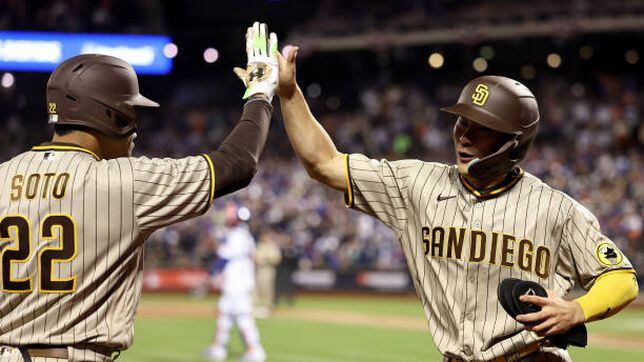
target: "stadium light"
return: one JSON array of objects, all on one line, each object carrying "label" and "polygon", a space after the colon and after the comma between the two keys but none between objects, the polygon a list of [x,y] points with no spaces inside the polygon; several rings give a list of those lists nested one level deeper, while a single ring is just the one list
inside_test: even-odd
[{"label": "stadium light", "polygon": [[177,56],[178,52],[178,46],[173,43],[169,43],[164,46],[163,51],[164,56],[170,59],[174,58]]},{"label": "stadium light", "polygon": [[213,48],[206,48],[203,54],[204,60],[208,63],[213,63],[217,61],[219,57],[219,53],[217,49]]},{"label": "stadium light", "polygon": [[326,102],[326,107],[330,110],[336,110],[340,107],[341,103],[340,99],[338,97],[332,96],[328,98]]},{"label": "stadium light", "polygon": [[591,58],[593,54],[593,48],[589,46],[585,45],[585,46],[580,47],[579,52],[579,56],[583,59],[587,60]]},{"label": "stadium light", "polygon": [[493,59],[495,55],[495,51],[493,47],[489,46],[484,46],[480,48],[479,53],[481,57],[487,60],[489,60]]},{"label": "stadium light", "polygon": [[3,88],[11,88],[15,83],[15,78],[13,74],[11,73],[4,73],[2,76],[0,83],[1,84]]},{"label": "stadium light", "polygon": [[558,68],[561,66],[562,60],[561,56],[559,54],[555,53],[551,53],[547,56],[546,60],[547,64],[552,68]]},{"label": "stadium light", "polygon": [[574,97],[579,98],[583,97],[585,94],[585,87],[580,83],[574,83],[571,87],[571,93]]},{"label": "stadium light", "polygon": [[534,66],[530,65],[525,65],[521,68],[520,72],[523,78],[528,79],[528,80],[533,79],[536,75],[536,69]]},{"label": "stadium light", "polygon": [[481,57],[477,57],[473,62],[472,64],[474,69],[478,72],[480,73],[485,72],[488,66],[488,62],[485,59]]},{"label": "stadium light", "polygon": [[433,52],[428,58],[428,63],[432,68],[437,69],[441,68],[444,64],[444,58],[442,54],[438,52]]},{"label": "stadium light", "polygon": [[312,98],[316,98],[320,96],[321,94],[321,86],[317,83],[311,83],[307,88],[307,93],[308,97]]},{"label": "stadium light", "polygon": [[637,51],[633,50],[628,50],[625,54],[625,59],[627,63],[632,64],[636,64],[639,60],[639,55]]}]

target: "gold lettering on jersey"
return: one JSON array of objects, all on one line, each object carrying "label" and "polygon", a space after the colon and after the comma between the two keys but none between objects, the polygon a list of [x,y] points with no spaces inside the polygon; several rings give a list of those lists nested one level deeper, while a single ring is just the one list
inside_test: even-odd
[{"label": "gold lettering on jersey", "polygon": [[70,176],[68,173],[63,173],[58,177],[57,177],[54,185],[53,194],[54,198],[58,199],[62,199],[65,195],[67,184],[69,180]]},{"label": "gold lettering on jersey", "polygon": [[542,245],[537,247],[536,253],[535,264],[535,273],[541,278],[547,278],[550,270],[551,254],[550,250]]},{"label": "gold lettering on jersey", "polygon": [[54,102],[50,102],[48,105],[48,110],[50,114],[53,114],[57,113],[57,104]]},{"label": "gold lettering on jersey", "polygon": [[[450,227],[449,230],[448,247],[447,254],[446,258],[457,259],[462,259],[463,242],[465,238],[465,234],[466,228],[460,228]],[[458,230],[458,237],[457,234],[457,228]]]},{"label": "gold lettering on jersey", "polygon": [[484,231],[478,230],[471,230],[470,237],[470,251],[469,262],[481,262],[485,257],[486,239],[486,235]]},{"label": "gold lettering on jersey", "polygon": [[496,265],[496,257],[497,243],[499,234],[493,231],[492,235],[491,248],[489,263],[495,265]]},{"label": "gold lettering on jersey", "polygon": [[20,174],[16,174],[12,179],[11,188],[12,186],[11,199],[12,201],[16,201],[20,199],[22,193],[22,189],[24,178],[24,176]]},{"label": "gold lettering on jersey", "polygon": [[501,265],[512,268],[514,266],[514,262],[512,258],[514,250],[513,246],[515,239],[513,235],[503,234],[502,240],[501,259]]},{"label": "gold lettering on jersey", "polygon": [[445,234],[445,230],[441,227],[436,227],[432,230],[432,234],[431,251],[432,257],[443,257],[443,247]]},{"label": "gold lettering on jersey", "polygon": [[30,200],[33,199],[36,195],[40,180],[40,174],[32,174],[28,176],[27,183],[26,192],[25,194],[26,198]]},{"label": "gold lettering on jersey", "polygon": [[430,240],[429,236],[431,231],[432,230],[428,227],[425,226],[421,228],[421,230],[423,242],[424,255],[427,255],[429,252],[430,244]]},{"label": "gold lettering on jersey", "polygon": [[522,239],[519,243],[518,260],[518,265],[520,269],[527,272],[531,272],[532,262],[532,256],[533,246],[531,241],[526,239]]},{"label": "gold lettering on jersey", "polygon": [[525,238],[518,238],[513,235],[481,230],[474,230],[458,227],[447,227],[437,226],[432,228],[425,226],[420,229],[426,258],[442,258],[465,261],[476,264],[481,262],[508,268],[514,268],[526,272],[535,274],[539,277],[544,279],[549,276],[551,264],[551,251],[544,245],[535,245],[533,241]]},{"label": "gold lettering on jersey", "polygon": [[[59,174],[53,173],[40,174],[36,173],[27,176],[25,182],[25,176],[21,174],[17,174],[12,178],[11,187],[11,193],[10,197],[12,201],[17,201],[24,196],[25,199],[32,200],[38,197],[43,198],[47,198],[51,196],[57,199],[62,199],[65,195],[68,182],[70,177],[69,173],[63,173]],[[52,179],[54,180],[53,187],[51,187]]]},{"label": "gold lettering on jersey", "polygon": [[52,178],[57,175],[54,173],[45,173],[43,182],[44,184],[42,190],[42,198],[46,198],[48,193],[49,193],[49,187],[51,178]]},{"label": "gold lettering on jersey", "polygon": [[484,84],[478,84],[475,89],[475,91],[472,95],[472,99],[473,103],[479,106],[484,106],[489,96],[489,94],[488,87]]}]

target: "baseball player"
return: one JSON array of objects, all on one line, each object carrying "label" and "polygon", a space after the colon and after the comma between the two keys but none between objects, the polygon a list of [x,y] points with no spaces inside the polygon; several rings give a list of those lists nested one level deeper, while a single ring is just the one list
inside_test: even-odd
[{"label": "baseball player", "polygon": [[135,107],[158,107],[157,103],[140,95],[136,74],[129,64],[117,58],[101,55],[80,55],[64,61],[52,73],[47,84],[49,122],[54,125],[53,141],[33,148],[0,165],[0,247],[2,296],[0,300],[0,361],[110,361],[132,343],[134,315],[140,298],[143,263],[143,243],[151,233],[161,227],[195,217],[205,212],[217,197],[233,192],[247,185],[256,171],[258,158],[263,149],[270,123],[272,109],[270,104],[277,82],[275,52],[277,39],[273,33],[267,41],[265,25],[255,24],[247,33],[248,67],[245,79],[247,100],[240,121],[218,148],[202,155],[176,159],[155,159],[131,156],[138,126]]},{"label": "baseball player", "polygon": [[262,233],[259,239],[255,254],[257,288],[256,289],[256,316],[260,318],[268,318],[270,315],[275,305],[275,295],[276,267],[281,261],[281,251],[278,244],[274,240],[274,234],[266,229]]},{"label": "baseball player", "polygon": [[255,287],[255,267],[254,263],[255,241],[246,224],[250,215],[249,210],[244,207],[239,207],[232,201],[226,205],[225,215],[227,227],[226,233],[217,249],[218,258],[214,270],[216,283],[221,291],[221,296],[218,302],[218,315],[217,326],[212,345],[204,351],[205,356],[214,361],[224,361],[227,356],[227,348],[232,327],[236,325],[239,330],[247,350],[241,360],[251,362],[261,362],[266,360],[266,353],[261,345],[259,335],[253,315],[253,294]]},{"label": "baseball player", "polygon": [[[456,105],[442,109],[458,116],[453,131],[456,165],[416,160],[387,161],[371,159],[364,155],[339,153],[330,138],[311,113],[295,80],[295,59],[298,48],[289,46],[284,49],[285,58],[280,56],[280,84],[278,92],[287,132],[296,153],[312,178],[343,192],[347,206],[376,217],[393,230],[404,251],[412,279],[423,308],[433,340],[446,361],[570,361],[567,351],[550,345],[544,337],[562,333],[577,325],[613,315],[635,298],[638,290],[632,265],[613,242],[601,233],[597,220],[587,209],[565,194],[553,189],[518,166],[537,132],[539,113],[535,97],[523,84],[505,77],[487,76],[474,79],[465,86]],[[521,300],[543,307],[540,312],[518,316],[520,323],[510,317],[496,300],[499,282],[509,277],[538,282],[549,290],[548,298],[521,295]],[[579,299],[568,301],[562,298],[576,284],[589,291]]]}]

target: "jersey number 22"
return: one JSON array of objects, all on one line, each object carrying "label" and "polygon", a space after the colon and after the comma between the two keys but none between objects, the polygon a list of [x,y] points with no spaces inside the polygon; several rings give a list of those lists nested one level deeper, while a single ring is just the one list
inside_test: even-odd
[{"label": "jersey number 22", "polygon": [[[39,278],[39,292],[46,293],[70,293],[75,290],[76,280],[75,276],[68,278],[58,279],[53,276],[55,263],[62,263],[71,261],[76,255],[77,249],[75,224],[69,215],[59,214],[52,214],[46,216],[42,221],[40,227],[40,239],[46,241],[55,239],[54,229],[59,229],[59,239],[57,245],[44,247],[39,253],[37,266]],[[25,278],[11,278],[12,264],[24,264],[28,262],[32,254],[31,241],[31,227],[28,219],[22,215],[7,215],[0,220],[0,242],[6,242],[17,241],[16,246],[4,248],[0,254],[2,283],[2,291],[9,293],[28,293],[33,291],[33,277],[29,276]],[[14,236],[11,235],[10,229],[14,229]]]}]

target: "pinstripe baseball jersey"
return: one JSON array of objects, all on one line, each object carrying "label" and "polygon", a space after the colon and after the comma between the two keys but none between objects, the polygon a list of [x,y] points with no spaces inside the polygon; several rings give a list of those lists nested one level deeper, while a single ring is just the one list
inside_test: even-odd
[{"label": "pinstripe baseball jersey", "polygon": [[[0,345],[25,345],[29,344],[70,345],[85,343],[122,350],[132,344],[134,316],[140,296],[143,262],[143,243],[152,232],[161,227],[200,215],[208,209],[214,197],[214,168],[208,155],[174,159],[124,158],[100,160],[90,151],[70,145],[50,144],[36,147],[0,165],[0,247],[2,296],[0,300]],[[84,355],[81,360],[101,360],[100,356]]]},{"label": "pinstripe baseball jersey", "polygon": [[[510,360],[517,359],[517,353],[539,340],[537,334],[527,331],[504,311],[497,298],[497,288],[502,280],[509,277],[535,281],[563,296],[576,284],[588,290],[600,274],[613,269],[633,268],[614,243],[601,233],[596,218],[584,207],[560,191],[554,190],[535,177],[517,168],[495,189],[479,192],[460,177],[456,166],[413,160],[394,161],[374,160],[359,154],[346,155],[348,190],[344,197],[347,205],[376,217],[394,231],[402,246],[416,291],[422,302],[429,329],[435,343],[443,355],[461,358],[467,361],[486,361],[503,355]],[[565,359],[569,359],[565,350],[554,351]]]}]

